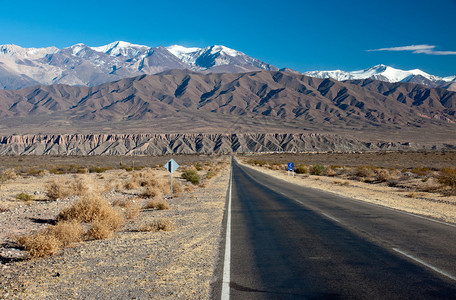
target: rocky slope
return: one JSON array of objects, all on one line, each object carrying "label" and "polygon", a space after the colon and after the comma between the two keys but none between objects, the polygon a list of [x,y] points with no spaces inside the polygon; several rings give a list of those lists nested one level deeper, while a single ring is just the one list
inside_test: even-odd
[{"label": "rocky slope", "polygon": [[131,135],[76,135],[46,135],[12,136],[0,137],[0,155],[151,155],[174,154],[218,154],[241,153],[292,152],[322,152],[333,151],[342,152],[365,151],[387,151],[398,150],[411,151],[427,149],[440,150],[447,150],[456,149],[456,143],[438,147],[426,146],[414,143],[388,142],[371,143],[342,137],[337,135],[307,134],[172,134],[150,135],[145,134]]},{"label": "rocky slope", "polygon": [[278,70],[278,68],[235,50],[223,46],[215,45],[204,48],[187,48],[176,45],[168,47],[150,47],[117,41],[107,45],[96,47],[90,47],[81,43],[62,49],[58,49],[54,47],[42,48],[25,48],[15,45],[0,45],[0,89],[17,89],[37,85],[63,84],[85,86],[95,86],[103,83],[146,74],[153,74],[172,69],[187,69],[202,72],[245,72],[257,70]]},{"label": "rocky slope", "polygon": [[332,79],[321,79],[279,71],[261,71],[246,73],[201,74],[185,70],[173,70],[155,75],[144,75],[88,88],[62,85],[32,87],[19,90],[0,90],[0,118],[4,120],[24,117],[28,119],[38,117],[57,118],[75,123],[83,121],[108,122],[119,121],[147,120],[189,112],[205,112],[222,115],[243,116],[255,116],[279,119],[285,121],[303,121],[322,124],[360,126],[373,125],[387,125],[422,124],[424,120],[439,120],[449,123],[456,123],[456,92],[408,83],[388,83],[369,79],[340,82]]}]

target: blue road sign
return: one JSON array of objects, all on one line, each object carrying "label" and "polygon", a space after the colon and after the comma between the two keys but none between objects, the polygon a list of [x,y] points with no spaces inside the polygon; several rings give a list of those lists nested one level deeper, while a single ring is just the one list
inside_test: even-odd
[{"label": "blue road sign", "polygon": [[166,164],[165,166],[168,171],[172,174],[174,173],[179,166],[173,159],[170,159]]},{"label": "blue road sign", "polygon": [[289,162],[288,165],[288,171],[294,171],[294,163],[293,162]]}]

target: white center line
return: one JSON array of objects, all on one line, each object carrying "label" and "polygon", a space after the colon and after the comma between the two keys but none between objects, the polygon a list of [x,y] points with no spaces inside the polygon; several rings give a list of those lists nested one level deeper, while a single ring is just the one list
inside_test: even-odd
[{"label": "white center line", "polygon": [[427,263],[422,260],[411,255],[397,248],[391,248],[395,251],[417,262],[431,269],[436,272],[449,278],[455,281],[456,281],[456,277],[432,265]]},{"label": "white center line", "polygon": [[231,202],[232,180],[232,170],[231,168],[230,181],[228,196],[227,221],[226,237],[225,252],[224,260],[223,275],[221,298],[222,300],[226,300],[230,299],[230,274],[231,240],[230,241],[231,234]]},{"label": "white center line", "polygon": [[327,214],[322,212],[322,216],[323,215],[332,220],[336,222],[341,223],[340,220],[337,219]]}]

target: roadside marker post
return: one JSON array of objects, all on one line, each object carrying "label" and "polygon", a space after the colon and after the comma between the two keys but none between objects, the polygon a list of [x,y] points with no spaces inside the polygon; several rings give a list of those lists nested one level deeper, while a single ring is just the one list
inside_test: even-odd
[{"label": "roadside marker post", "polygon": [[288,172],[287,170],[288,177],[290,174],[291,171],[292,173],[293,178],[294,176],[294,164],[293,162],[289,162],[287,165],[287,168]]},{"label": "roadside marker post", "polygon": [[177,169],[180,166],[172,159],[171,159],[166,163],[165,168],[170,172],[170,176],[171,182],[170,180],[171,197],[173,196],[173,188],[172,184],[173,174]]}]

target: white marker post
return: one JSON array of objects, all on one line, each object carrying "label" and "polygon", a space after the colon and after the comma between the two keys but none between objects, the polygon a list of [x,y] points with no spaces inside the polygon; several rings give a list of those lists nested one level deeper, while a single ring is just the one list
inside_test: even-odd
[{"label": "white marker post", "polygon": [[289,162],[287,165],[287,169],[288,173],[287,171],[288,176],[290,175],[290,171],[291,171],[293,176],[294,176],[294,164],[293,162]]},{"label": "white marker post", "polygon": [[171,198],[173,195],[172,178],[172,176],[174,172],[179,166],[173,159],[171,159],[166,163],[165,168],[170,172],[170,176],[171,182],[170,181],[171,192]]}]

